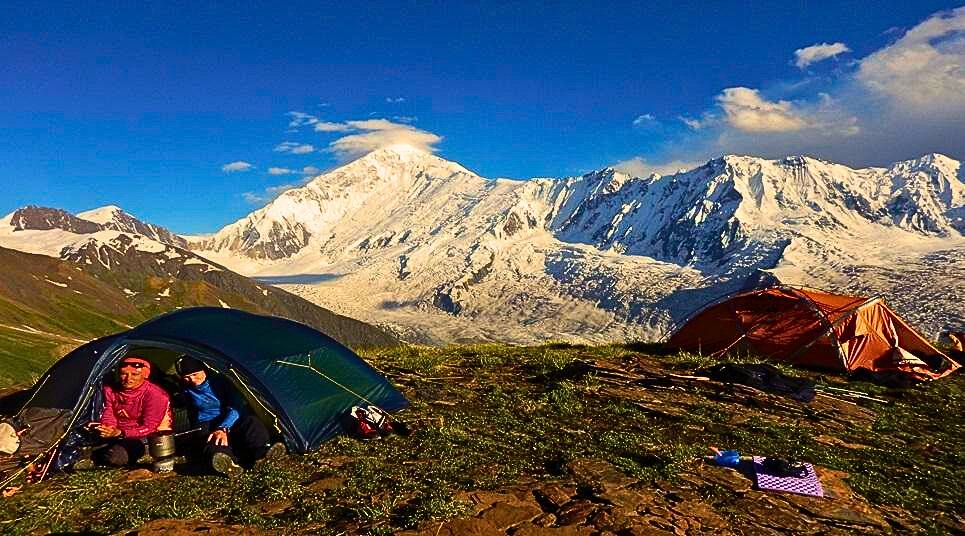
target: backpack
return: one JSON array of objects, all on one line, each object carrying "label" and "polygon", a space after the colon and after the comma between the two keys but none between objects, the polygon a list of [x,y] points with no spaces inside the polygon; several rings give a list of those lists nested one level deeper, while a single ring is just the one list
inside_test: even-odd
[{"label": "backpack", "polygon": [[392,433],[394,430],[387,413],[380,409],[372,405],[365,405],[361,406],[353,406],[347,415],[345,421],[345,427],[351,433],[363,439],[368,439],[377,438]]}]

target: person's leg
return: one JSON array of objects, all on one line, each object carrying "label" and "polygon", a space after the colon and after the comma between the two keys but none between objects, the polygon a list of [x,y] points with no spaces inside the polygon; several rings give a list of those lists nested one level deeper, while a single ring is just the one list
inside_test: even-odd
[{"label": "person's leg", "polygon": [[124,439],[111,442],[105,447],[94,452],[94,460],[101,465],[106,465],[114,467],[120,467],[132,465],[145,454],[146,449],[142,441],[138,439]]},{"label": "person's leg", "polygon": [[229,444],[226,446],[219,446],[207,440],[213,429],[212,422],[210,422],[200,423],[200,430],[196,433],[198,440],[198,450],[204,463],[216,472],[231,477],[235,477],[239,475],[243,472],[243,468],[238,464],[237,458],[232,447],[232,442],[229,434]]},{"label": "person's leg", "polygon": [[247,415],[236,421],[229,434],[229,442],[244,463],[251,463],[265,456],[269,446],[270,434],[262,422],[253,416]]},{"label": "person's leg", "polygon": [[216,453],[223,453],[229,456],[233,459],[236,459],[229,437],[229,446],[219,446],[207,440],[213,430],[212,421],[203,423],[200,423],[200,430],[196,433],[198,448],[197,452],[201,455],[201,459],[206,464],[210,464],[213,457]]}]

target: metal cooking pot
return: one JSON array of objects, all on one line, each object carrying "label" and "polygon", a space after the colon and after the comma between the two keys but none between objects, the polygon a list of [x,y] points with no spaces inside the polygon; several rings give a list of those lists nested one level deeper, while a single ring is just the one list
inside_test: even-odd
[{"label": "metal cooking pot", "polygon": [[175,439],[173,433],[169,432],[159,432],[149,435],[147,439],[148,443],[148,451],[152,458],[157,460],[173,456],[175,453]]},{"label": "metal cooking pot", "polygon": [[154,472],[159,473],[165,473],[170,472],[174,470],[175,462],[175,458],[171,457],[153,462],[152,468]]}]

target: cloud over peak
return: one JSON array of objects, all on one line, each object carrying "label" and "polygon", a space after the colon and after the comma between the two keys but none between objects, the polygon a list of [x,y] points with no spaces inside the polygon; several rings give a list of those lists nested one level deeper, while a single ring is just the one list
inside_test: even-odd
[{"label": "cloud over peak", "polygon": [[758,90],[742,87],[725,88],[716,99],[723,109],[728,123],[737,129],[747,132],[785,132],[799,130],[807,126],[807,122],[794,111],[790,102],[784,101],[769,101],[761,97]]},{"label": "cloud over peak", "polygon": [[836,42],[834,43],[821,43],[798,49],[794,52],[795,56],[795,64],[798,68],[803,69],[812,64],[851,51],[843,42]]},{"label": "cloud over peak", "polygon": [[340,123],[326,123],[325,129],[319,129],[317,124],[315,129],[325,132],[345,132],[352,133],[335,140],[329,144],[329,150],[341,159],[350,159],[384,147],[400,144],[404,144],[433,153],[436,145],[442,141],[442,137],[438,135],[415,127],[409,124],[393,122],[387,119],[375,118],[376,119],[351,120]]},{"label": "cloud over peak", "polygon": [[702,163],[693,161],[674,160],[657,164],[652,163],[641,157],[637,156],[632,158],[620,161],[610,166],[617,171],[625,173],[633,177],[648,177],[652,174],[663,175],[672,174],[684,170],[689,170],[699,166]]}]

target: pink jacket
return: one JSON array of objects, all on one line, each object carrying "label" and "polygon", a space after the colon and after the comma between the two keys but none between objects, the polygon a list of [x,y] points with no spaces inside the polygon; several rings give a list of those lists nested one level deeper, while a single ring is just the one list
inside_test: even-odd
[{"label": "pink jacket", "polygon": [[123,389],[118,390],[109,385],[104,385],[104,410],[101,417],[101,423],[107,425],[118,428],[123,431],[126,438],[138,439],[143,438],[156,431],[171,429],[172,419],[169,396],[163,389],[146,380],[141,386],[131,390]]}]

